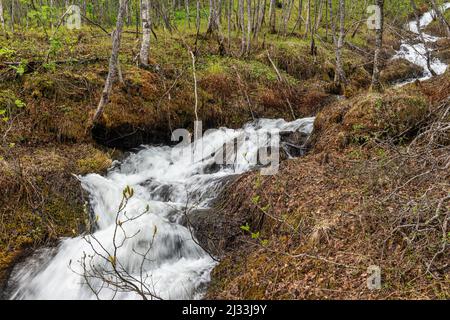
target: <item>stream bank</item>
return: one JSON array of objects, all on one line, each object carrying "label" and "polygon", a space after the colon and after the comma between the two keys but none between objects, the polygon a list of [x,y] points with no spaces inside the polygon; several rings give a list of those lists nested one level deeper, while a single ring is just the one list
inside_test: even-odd
[{"label": "stream bank", "polygon": [[[443,221],[431,220],[427,228],[424,224],[438,212],[444,219],[448,211],[440,204],[448,192],[448,150],[450,143],[448,132],[430,146],[430,126],[435,127],[450,106],[450,72],[433,80],[388,90],[383,94],[364,95],[335,103],[318,113],[311,142],[311,153],[301,158],[283,162],[277,175],[268,177],[252,172],[239,177],[218,200],[215,210],[197,220],[198,237],[207,248],[221,257],[221,261],[212,273],[210,286],[206,298],[213,299],[448,299],[450,295],[450,283],[448,277],[449,247],[440,253],[443,241],[449,241],[442,235]],[[380,266],[382,274],[382,290],[367,289],[368,266]],[[443,125],[449,124],[448,116]]]}]

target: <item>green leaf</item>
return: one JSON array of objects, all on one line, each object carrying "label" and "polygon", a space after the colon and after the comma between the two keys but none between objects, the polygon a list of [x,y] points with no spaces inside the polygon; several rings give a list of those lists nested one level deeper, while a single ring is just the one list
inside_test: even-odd
[{"label": "green leaf", "polygon": [[257,204],[258,204],[260,200],[260,196],[254,196],[252,199],[252,203],[256,205]]},{"label": "green leaf", "polygon": [[246,231],[250,231],[250,227],[248,223],[245,223],[247,224],[240,227],[242,229],[240,230]]},{"label": "green leaf", "polygon": [[16,99],[15,101],[15,105],[19,108],[21,108],[25,107],[25,103],[19,99]]},{"label": "green leaf", "polygon": [[258,239],[260,236],[260,232],[255,232],[257,233],[252,233],[251,235],[252,239]]}]

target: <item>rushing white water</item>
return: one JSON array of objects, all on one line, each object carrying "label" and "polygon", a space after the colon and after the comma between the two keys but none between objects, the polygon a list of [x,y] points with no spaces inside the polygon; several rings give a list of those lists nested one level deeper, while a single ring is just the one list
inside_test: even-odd
[{"label": "rushing white water", "polygon": [[[427,48],[430,53],[432,50],[428,48],[427,43],[437,42],[439,38],[422,32],[424,43],[419,36],[414,39],[414,44],[407,41],[403,41],[399,50],[393,59],[402,58],[421,67],[424,71],[423,76],[418,80],[422,81],[430,79],[432,76],[432,72],[428,69],[427,58]],[[430,68],[438,75],[444,74],[448,66],[437,58],[432,58],[430,62]],[[432,22],[436,16],[435,10],[431,10],[421,15],[419,23],[421,31]],[[407,25],[408,30],[418,35],[419,35],[419,31],[416,20],[412,20]],[[442,12],[444,12],[448,9],[450,9],[450,2],[446,2],[441,8]],[[400,84],[403,85],[415,81],[415,80],[409,80]]]},{"label": "rushing white water", "polygon": [[[84,253],[95,256],[86,265],[86,271],[110,267],[111,263],[93,254],[93,249],[105,255],[113,256],[115,219],[124,189],[129,186],[135,190],[125,209],[127,215],[120,213],[120,220],[130,216],[137,218],[123,225],[125,233],[129,237],[115,255],[116,264],[123,266],[126,271],[137,279],[143,279],[154,295],[164,299],[190,299],[201,298],[202,291],[210,279],[210,273],[216,262],[194,241],[188,229],[178,223],[186,207],[207,208],[223,186],[225,178],[254,169],[251,160],[257,157],[259,149],[268,145],[269,139],[261,139],[261,132],[298,131],[311,134],[314,118],[306,118],[291,122],[262,119],[248,124],[241,130],[222,129],[205,136],[195,142],[195,147],[202,145],[204,155],[210,155],[221,150],[224,143],[245,136],[244,143],[237,146],[235,165],[222,165],[213,169],[214,157],[206,157],[206,161],[193,161],[190,146],[178,147],[147,147],[113,166],[105,177],[95,174],[79,177],[82,186],[90,195],[90,207],[97,217],[97,230],[93,235],[100,243],[92,242],[92,246],[82,237],[63,239],[57,248],[41,250],[15,268],[10,280],[10,299],[95,299],[96,296],[79,274],[83,274],[84,270],[79,262],[83,260]],[[131,299],[140,298],[136,293],[115,291],[105,286],[97,295],[102,299]],[[102,281],[90,279],[90,284],[96,291],[102,287]],[[119,231],[117,243],[121,243],[125,235]],[[149,250],[149,254],[144,262],[140,254]],[[149,212],[141,215],[148,205]]]}]

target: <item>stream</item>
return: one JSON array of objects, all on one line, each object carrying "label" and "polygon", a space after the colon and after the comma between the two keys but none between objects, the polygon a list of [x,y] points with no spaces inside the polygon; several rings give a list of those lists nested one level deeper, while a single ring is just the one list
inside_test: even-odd
[{"label": "stream", "polygon": [[[252,122],[237,130],[223,128],[210,133],[188,145],[169,147],[146,147],[114,165],[104,177],[94,173],[78,178],[89,195],[89,203],[96,225],[96,231],[91,235],[63,239],[57,248],[47,248],[38,251],[30,258],[15,267],[9,282],[11,299],[135,299],[143,298],[134,292],[109,283],[117,280],[116,275],[110,273],[111,269],[110,257],[115,257],[114,261],[135,284],[143,282],[149,290],[148,298],[177,299],[197,299],[201,297],[210,279],[210,272],[216,263],[196,242],[188,228],[179,223],[187,209],[207,209],[230,177],[258,168],[257,159],[262,148],[280,146],[276,138],[277,133],[299,131],[309,135],[313,130],[314,117],[291,121],[262,119]],[[132,188],[134,194],[129,200],[124,211],[119,214],[120,221],[129,220],[115,238],[116,217],[123,195],[123,191],[128,185]],[[221,161],[225,164],[217,165],[216,155],[223,151],[223,144],[236,146],[236,150],[231,153],[232,161]],[[108,275],[106,280],[93,276],[97,269]],[[193,151],[202,155],[198,159],[192,158]],[[119,248],[114,256],[115,244]],[[142,257],[147,251],[149,256]]]},{"label": "stream", "polygon": [[[427,53],[427,47],[430,54],[433,50],[429,48],[427,44],[436,42],[441,38],[422,32],[425,43],[422,42],[416,20],[412,20],[407,25],[405,28],[418,36],[410,42],[403,41],[399,50],[393,59],[402,58],[420,67],[424,70],[422,77],[418,79],[410,79],[400,83],[399,86],[414,82],[415,80],[423,81],[427,80],[432,77],[432,73],[428,68],[426,53]],[[436,75],[442,75],[446,71],[448,66],[437,58],[431,58],[430,65],[431,69],[435,72]],[[427,27],[434,19],[436,15],[434,10],[431,10],[421,15],[419,24],[421,30]],[[450,2],[446,2],[440,9],[444,12],[450,8]]]}]

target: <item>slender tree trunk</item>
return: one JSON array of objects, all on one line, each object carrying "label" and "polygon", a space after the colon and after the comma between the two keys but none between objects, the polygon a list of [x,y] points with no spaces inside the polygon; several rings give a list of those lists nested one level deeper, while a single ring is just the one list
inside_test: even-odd
[{"label": "slender tree trunk", "polygon": [[209,14],[208,21],[207,34],[209,34],[213,32],[216,28],[215,24],[216,20],[215,16],[216,14],[215,4],[215,0],[209,0]]},{"label": "slender tree trunk", "polygon": [[334,44],[337,45],[336,30],[336,26],[335,19],[333,15],[333,2],[332,0],[328,0],[329,7],[330,25],[331,25],[332,39]]},{"label": "slender tree trunk", "polygon": [[305,24],[305,29],[304,38],[306,38],[308,34],[310,26],[311,14],[311,0],[308,0],[307,9],[307,16]]},{"label": "slender tree trunk", "polygon": [[197,54],[198,48],[198,40],[200,33],[201,22],[200,11],[200,0],[197,0],[196,3],[196,32],[195,45],[194,54]]},{"label": "slender tree trunk", "polygon": [[14,0],[11,0],[11,13],[10,18],[11,30],[13,34],[15,32],[15,28],[14,24],[15,24],[14,18],[15,12]]},{"label": "slender tree trunk", "polygon": [[329,19],[328,21],[329,17],[329,10],[327,2],[327,0],[324,0],[325,4],[324,2],[325,8],[325,15],[326,29],[326,33],[325,37],[326,41],[328,41],[329,27]]},{"label": "slender tree trunk", "polygon": [[319,6],[318,13],[316,18],[315,27],[315,29],[316,33],[319,28],[322,20],[323,10],[324,1],[327,1],[325,0],[319,0]]},{"label": "slender tree trunk", "polygon": [[288,23],[290,19],[292,11],[293,5],[294,0],[289,0],[286,2],[284,2],[283,9],[283,35],[286,36],[287,36],[287,29]]},{"label": "slender tree trunk", "polygon": [[292,32],[293,34],[297,27],[298,27],[299,32],[301,33],[302,25],[302,18],[303,4],[303,0],[299,0],[298,9],[298,15],[297,20],[293,29]]},{"label": "slender tree trunk", "polygon": [[140,63],[143,67],[148,66],[151,35],[150,0],[142,0],[141,14],[142,26],[143,33],[140,54]]},{"label": "slender tree trunk", "polygon": [[110,96],[114,82],[118,74],[119,53],[120,49],[122,32],[123,29],[124,19],[126,12],[126,8],[129,0],[121,0],[116,23],[116,29],[113,34],[112,46],[112,50],[110,59],[109,64],[109,70],[108,74],[102,94],[95,114],[93,119],[93,123],[97,123],[102,115],[105,107],[109,101]]},{"label": "slender tree trunk", "polygon": [[259,18],[257,22],[256,29],[254,32],[254,37],[256,40],[261,29],[264,22],[265,13],[267,1],[265,0],[264,0],[261,6],[260,7]]},{"label": "slender tree trunk", "polygon": [[6,32],[4,17],[3,3],[2,0],[0,0],[0,24],[1,22],[3,32],[7,33]]},{"label": "slender tree trunk", "polygon": [[234,4],[234,0],[228,0],[228,8],[227,15],[228,39],[228,51],[232,50],[231,49],[231,20],[232,12]]},{"label": "slender tree trunk", "polygon": [[276,33],[276,0],[270,0],[270,4],[269,13],[270,21],[269,19],[270,29],[271,33]]},{"label": "slender tree trunk", "polygon": [[200,30],[200,23],[201,25],[200,16],[200,0],[197,0],[196,5],[196,23],[197,35],[199,34]]},{"label": "slender tree trunk", "polygon": [[383,39],[384,17],[384,0],[376,0],[376,5],[378,6],[380,14],[377,18],[376,29],[376,47],[374,57],[372,83],[371,87],[373,91],[380,92],[382,91],[382,87],[379,79],[380,73],[380,56],[382,47]]},{"label": "slender tree trunk", "polygon": [[252,23],[252,2],[251,0],[247,0],[247,41],[246,54],[249,54],[251,49],[251,41]]},{"label": "slender tree trunk", "polygon": [[139,0],[137,4],[136,3],[135,14],[135,25],[136,39],[140,38],[139,37],[139,33],[140,17],[140,13],[142,9],[142,2],[143,1]]},{"label": "slender tree trunk", "polygon": [[344,42],[345,32],[345,0],[339,0],[339,10],[340,24],[339,37],[337,41],[336,52],[336,65],[335,82],[339,84],[346,84],[346,78],[343,67],[342,60],[342,50]]},{"label": "slender tree trunk", "polygon": [[245,19],[244,14],[245,10],[244,6],[244,0],[239,0],[239,14],[240,26],[242,35],[241,42],[241,54],[244,55],[246,51],[246,43],[245,24]]},{"label": "slender tree trunk", "polygon": [[188,28],[190,28],[190,15],[189,4],[189,0],[185,0],[186,17],[187,23]]},{"label": "slender tree trunk", "polygon": [[222,32],[221,19],[221,14],[222,0],[216,0],[216,5],[215,16],[215,23],[217,34],[217,39],[219,47],[219,53],[224,56],[226,49],[225,51],[224,40],[224,36]]},{"label": "slender tree trunk", "polygon": [[444,28],[448,38],[449,36],[450,38],[450,25],[446,20],[443,14],[443,13],[437,4],[435,0],[430,0],[430,1],[435,12],[440,22]]}]

